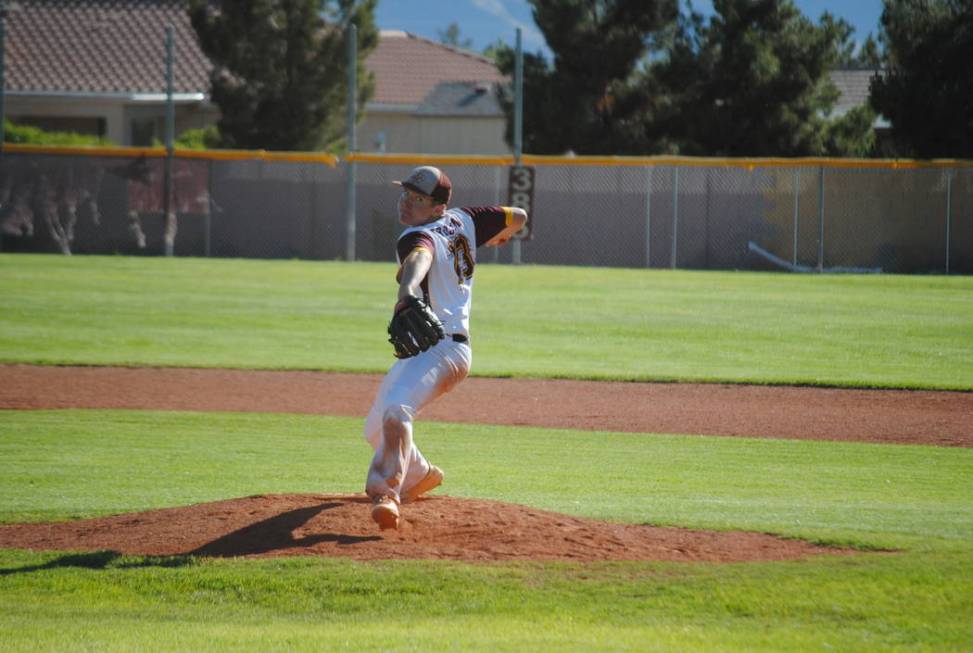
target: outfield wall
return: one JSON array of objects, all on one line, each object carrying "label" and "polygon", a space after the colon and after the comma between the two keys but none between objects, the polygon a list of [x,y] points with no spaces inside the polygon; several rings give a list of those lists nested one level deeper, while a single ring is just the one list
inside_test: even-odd
[{"label": "outfield wall", "polygon": [[[522,163],[534,169],[530,238],[514,249],[481,252],[481,261],[511,262],[517,255],[522,263],[697,269],[771,269],[973,274],[973,162],[822,159],[719,159],[672,157],[524,157]],[[392,261],[398,226],[394,215],[398,190],[388,182],[404,177],[415,164],[443,166],[454,182],[454,206],[507,203],[510,158],[413,155],[353,155],[342,160],[323,154],[177,150],[172,169],[171,218],[165,219],[166,155],[162,148],[56,148],[6,145],[0,159],[0,246],[4,252],[56,252],[80,254],[125,254],[268,258],[339,259],[348,255],[347,176],[354,165],[356,198],[354,256],[358,260]]]}]

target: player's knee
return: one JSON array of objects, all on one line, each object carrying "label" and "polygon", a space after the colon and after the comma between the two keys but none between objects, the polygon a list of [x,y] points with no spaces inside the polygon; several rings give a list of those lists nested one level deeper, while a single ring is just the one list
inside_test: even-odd
[{"label": "player's knee", "polygon": [[412,420],[412,413],[410,409],[403,405],[394,405],[387,407],[383,414],[383,430],[391,430],[400,431],[406,427]]}]

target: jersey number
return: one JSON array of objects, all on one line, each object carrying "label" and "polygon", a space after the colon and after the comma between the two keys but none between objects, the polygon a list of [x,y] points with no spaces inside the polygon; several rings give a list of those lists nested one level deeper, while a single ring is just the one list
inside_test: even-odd
[{"label": "jersey number", "polygon": [[454,267],[459,285],[473,276],[474,264],[473,258],[469,241],[465,236],[461,235],[451,241],[449,245],[449,250],[453,258]]}]

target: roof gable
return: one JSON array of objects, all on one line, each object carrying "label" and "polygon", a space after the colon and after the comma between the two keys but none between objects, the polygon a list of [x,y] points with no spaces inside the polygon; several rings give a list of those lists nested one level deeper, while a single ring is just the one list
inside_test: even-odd
[{"label": "roof gable", "polygon": [[835,69],[830,72],[830,78],[840,93],[839,97],[832,111],[837,115],[843,115],[852,109],[865,104],[869,101],[871,79],[879,72],[871,69]]},{"label": "roof gable", "polygon": [[484,82],[501,83],[506,80],[490,60],[480,55],[457,48],[427,40],[402,31],[382,30],[378,44],[366,59],[366,67],[375,75],[376,83],[372,103],[418,105],[442,82]]}]

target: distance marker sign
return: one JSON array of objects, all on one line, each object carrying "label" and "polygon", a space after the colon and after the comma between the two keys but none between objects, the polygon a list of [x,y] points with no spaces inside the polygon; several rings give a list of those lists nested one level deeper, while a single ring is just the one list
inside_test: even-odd
[{"label": "distance marker sign", "polygon": [[508,205],[524,209],[528,215],[528,221],[515,237],[522,240],[529,240],[532,235],[534,188],[534,168],[529,166],[520,166],[516,165],[509,168],[508,189]]}]

